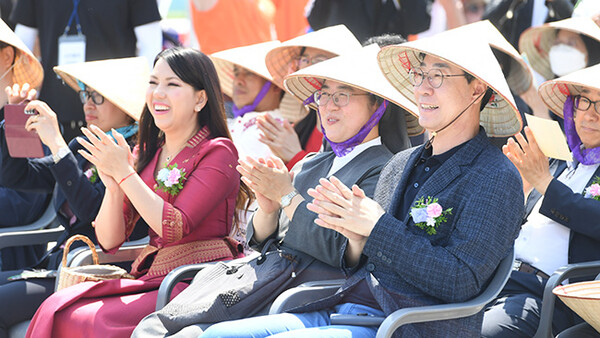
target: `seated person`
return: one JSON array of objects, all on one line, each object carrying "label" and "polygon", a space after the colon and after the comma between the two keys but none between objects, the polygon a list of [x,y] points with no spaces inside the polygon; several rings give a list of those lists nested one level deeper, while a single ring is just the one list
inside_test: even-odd
[{"label": "seated person", "polygon": [[228,119],[228,126],[240,157],[244,159],[247,155],[255,158],[271,156],[272,152],[267,145],[259,141],[261,133],[257,124],[257,118],[267,113],[281,123],[285,118],[294,122],[306,113],[299,102],[285,94],[283,89],[272,77],[266,67],[265,58],[268,52],[281,45],[279,41],[270,41],[262,43],[230,49],[212,54],[211,58],[215,64],[223,93],[233,99],[233,118]]},{"label": "seated person", "polygon": [[[41,64],[33,54],[4,22],[0,20],[0,88],[11,87],[15,84],[21,86],[28,82],[35,89],[40,86],[43,78],[43,70]],[[45,193],[20,191],[0,186],[0,227],[11,227],[28,224],[38,219],[44,211],[49,201],[49,194]],[[15,247],[5,248],[0,251],[0,270],[13,270],[35,264],[45,249],[39,246],[29,246],[27,247]],[[4,121],[4,103],[8,101],[7,93],[0,91],[0,121]]]},{"label": "seated person", "polygon": [[[181,265],[240,257],[239,244],[228,236],[237,221],[235,206],[244,204],[248,196],[240,188],[240,177],[235,168],[238,156],[227,129],[222,98],[215,69],[209,57],[194,49],[175,48],[162,51],[156,58],[146,94],[146,100],[140,120],[140,130],[136,163],[123,135],[114,131],[116,142],[93,125],[82,130],[88,139],[77,139],[85,149],[78,152],[96,166],[99,176],[107,190],[94,224],[99,243],[106,252],[115,252],[130,235],[138,221],[145,226],[150,242],[135,260],[130,271],[136,279],[107,280],[99,282],[87,282],[62,289],[51,296],[40,306],[28,329],[28,337],[73,336],[129,336],[139,321],[154,310],[159,286],[163,278],[173,269]],[[188,285],[183,283],[176,292]]]},{"label": "seated person", "polygon": [[[596,82],[600,72],[600,66],[596,65],[544,83],[539,90],[542,99],[551,110],[565,121],[565,132],[573,158],[572,162],[553,160],[549,162],[537,145],[533,134],[526,127],[525,134],[527,141],[520,134],[508,141],[503,150],[520,171],[523,177],[535,190],[531,191],[527,200],[525,217],[520,234],[515,243],[516,259],[516,269],[497,299],[485,312],[482,335],[486,337],[532,337],[538,329],[544,288],[549,276],[559,267],[572,263],[600,260],[600,201],[589,190],[591,185],[600,182],[600,106],[597,102],[600,98],[600,85]],[[554,313],[552,330],[556,333],[578,322],[574,313],[557,300]]]},{"label": "seated person", "polygon": [[[4,134],[4,129],[0,129],[0,142],[2,157],[1,177],[3,185],[20,190],[52,193],[58,219],[65,228],[64,233],[58,238],[57,243],[35,266],[39,269],[58,269],[62,256],[62,245],[70,235],[83,234],[96,241],[91,224],[99,209],[105,190],[104,184],[99,180],[96,167],[77,152],[81,147],[75,139],[67,145],[60,132],[56,113],[43,101],[30,101],[25,109],[34,109],[39,113],[27,119],[26,128],[37,132],[41,140],[51,151],[52,155],[37,159],[13,158],[9,155]],[[148,66],[146,59],[136,58],[92,62],[69,65],[57,68],[57,72],[70,87],[79,91],[87,123],[96,127],[109,134],[115,129],[124,136],[129,144],[133,144],[138,128],[137,124],[144,101],[144,88],[147,82]],[[7,278],[20,274],[21,270],[0,272],[0,299],[7,304],[21,304],[17,307],[3,307],[0,311],[0,330],[7,331],[12,325],[31,318],[37,308],[54,290],[55,281],[53,277],[11,281]],[[20,101],[28,95],[31,100],[35,93],[15,87],[9,91],[12,101]],[[135,233],[129,239],[139,239],[146,234]]]},{"label": "seated person", "polygon": [[[283,83],[284,77],[296,71],[326,60],[336,56],[360,50],[361,46],[352,33],[343,25],[337,25],[308,33],[284,42],[280,46],[273,49],[266,55],[266,66],[273,78],[273,82],[277,83],[279,87],[284,88]],[[292,124],[288,120],[279,121],[269,114],[265,114],[257,118],[258,127],[261,132],[259,140],[267,145],[274,155],[280,158],[289,170],[300,160],[309,153],[319,151],[323,141],[323,136],[320,130],[316,110],[308,108],[308,114]]]},{"label": "seated person", "polygon": [[[238,169],[243,174],[243,179],[255,192],[259,206],[250,222],[248,236],[250,244],[260,250],[273,238],[285,255],[293,257],[300,266],[286,288],[292,287],[307,281],[342,278],[343,253],[349,241],[334,231],[319,227],[314,223],[317,215],[307,209],[308,199],[307,189],[318,184],[318,179],[334,175],[346,184],[359,186],[371,197],[381,169],[392,155],[383,140],[406,139],[406,128],[390,131],[390,135],[382,135],[378,123],[383,114],[398,113],[404,118],[404,110],[395,112],[389,107],[398,105],[414,113],[416,106],[401,96],[380,74],[364,80],[359,74],[376,69],[375,56],[379,49],[376,45],[367,50],[373,62],[369,65],[361,55],[351,53],[328,60],[295,73],[292,80],[295,85],[288,86],[296,96],[303,100],[312,95],[316,98],[311,107],[317,108],[322,122],[321,129],[333,149],[317,154],[309,155],[295,166],[293,180],[280,159],[241,160]],[[206,286],[193,281],[189,288],[176,298],[163,309],[145,318],[134,331],[134,337],[162,336],[185,331],[187,335],[200,334],[202,328],[188,326],[202,322],[201,315],[193,311],[202,300],[194,297],[195,290]],[[266,312],[277,293],[253,306],[257,310],[247,315]],[[312,85],[316,82],[320,88],[317,92]],[[361,80],[360,88],[356,83]]]},{"label": "seated person", "polygon": [[[375,337],[377,327],[345,326],[330,326],[331,313],[385,316],[400,308],[465,301],[477,295],[485,286],[499,263],[508,253],[518,230],[523,204],[520,178],[517,171],[500,151],[489,143],[486,134],[516,133],[521,127],[519,116],[499,66],[487,44],[470,36],[445,34],[400,45],[384,47],[377,57],[384,74],[405,97],[414,90],[413,100],[418,104],[421,125],[434,135],[425,145],[403,151],[393,157],[383,170],[375,194],[377,202],[366,197],[358,186],[350,188],[335,178],[321,179],[321,185],[308,193],[315,199],[307,208],[319,214],[317,225],[336,230],[347,238],[344,265],[348,274],[345,284],[334,295],[291,310],[287,313],[216,324],[207,329],[202,337],[283,336]],[[397,334],[408,337],[471,337],[479,335],[483,313],[466,318],[408,325],[400,328]],[[493,113],[498,119],[487,119]]]}]

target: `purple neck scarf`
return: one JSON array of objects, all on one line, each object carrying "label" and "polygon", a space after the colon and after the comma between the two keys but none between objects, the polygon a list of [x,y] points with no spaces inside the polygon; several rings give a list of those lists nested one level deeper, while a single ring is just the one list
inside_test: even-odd
[{"label": "purple neck scarf", "polygon": [[360,130],[353,136],[347,140],[339,143],[334,142],[329,140],[323,127],[322,120],[319,112],[319,116],[321,125],[321,130],[325,139],[328,141],[331,146],[333,151],[337,157],[342,157],[346,155],[354,149],[358,145],[362,143],[362,142],[372,129],[372,128],[376,126],[383,115],[387,107],[388,101],[384,100],[382,104],[378,108],[372,115],[370,118]]},{"label": "purple neck scarf", "polygon": [[263,86],[261,90],[256,97],[254,101],[251,105],[247,105],[240,108],[239,108],[234,104],[232,108],[232,111],[235,118],[240,117],[249,112],[255,111],[255,110],[257,106],[262,100],[264,98],[268,91],[271,87],[272,83],[268,80]]},{"label": "purple neck scarf", "polygon": [[[582,142],[576,131],[574,120],[574,99],[572,96],[568,96],[563,106],[565,134],[567,138],[567,142],[575,160],[585,165],[591,165],[600,163],[600,147],[589,149],[582,148]],[[590,109],[594,109],[593,105]]]}]

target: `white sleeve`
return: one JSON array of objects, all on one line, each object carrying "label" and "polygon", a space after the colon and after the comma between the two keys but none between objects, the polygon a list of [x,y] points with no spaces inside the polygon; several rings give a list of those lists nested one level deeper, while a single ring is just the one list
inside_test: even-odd
[{"label": "white sleeve", "polygon": [[137,40],[137,55],[146,57],[148,61],[151,68],[154,60],[156,56],[162,49],[162,32],[160,24],[160,21],[157,21],[135,27],[134,30]]},{"label": "white sleeve", "polygon": [[15,33],[24,43],[29,49],[31,51],[33,51],[35,41],[38,35],[38,29],[36,28],[29,27],[21,24],[17,24],[15,29]]}]

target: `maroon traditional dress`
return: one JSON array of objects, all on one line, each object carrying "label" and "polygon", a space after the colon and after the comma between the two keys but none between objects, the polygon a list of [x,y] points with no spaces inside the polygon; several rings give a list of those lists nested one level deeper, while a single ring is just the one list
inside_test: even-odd
[{"label": "maroon traditional dress", "polygon": [[[132,264],[132,273],[137,280],[114,280],[98,282],[85,282],[56,292],[43,303],[37,311],[27,331],[27,337],[129,337],[140,320],[155,309],[157,294],[161,281],[168,272],[181,265],[236,258],[241,256],[236,242],[229,237],[239,188],[239,175],[236,169],[238,154],[232,142],[225,138],[208,139],[209,133],[206,126],[187,142],[187,146],[168,164],[177,164],[178,168],[185,170],[186,178],[181,191],[173,196],[161,190],[156,193],[164,199],[162,216],[163,238],[159,237],[152,229],[148,228],[150,243]],[[155,174],[160,148],[150,163],[143,169],[140,176],[149,187],[156,188]],[[124,212],[127,236],[131,233],[140,216],[129,202],[124,203]],[[181,292],[187,285],[180,282],[173,294]]]}]

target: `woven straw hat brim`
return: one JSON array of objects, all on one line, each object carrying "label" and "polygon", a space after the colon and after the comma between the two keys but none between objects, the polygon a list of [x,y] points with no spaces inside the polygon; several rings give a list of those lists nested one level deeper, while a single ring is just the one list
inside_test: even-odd
[{"label": "woven straw hat brim", "polygon": [[76,91],[81,90],[77,82],[78,79],[87,86],[92,88],[99,93],[138,122],[145,104],[145,98],[148,85],[149,75],[149,68],[147,59],[143,57],[114,59],[95,61],[59,66],[54,67],[54,70],[63,80],[67,84]]},{"label": "woven straw hat brim", "polygon": [[577,17],[549,23],[536,27],[532,27],[524,31],[519,40],[519,49],[526,57],[532,68],[546,79],[551,79],[555,77],[551,69],[549,59],[549,51],[554,43],[557,30],[566,30],[585,35],[599,42],[600,44],[600,28],[592,19],[584,17]]},{"label": "woven straw hat brim", "polygon": [[298,57],[300,52],[303,47],[314,48],[337,55],[342,55],[346,53],[360,50],[362,47],[360,43],[345,25],[338,25],[327,27],[289,40],[284,42],[278,47],[270,51],[266,57],[266,65],[275,82],[282,87],[284,77],[290,73],[290,64]]},{"label": "woven straw hat brim", "polygon": [[[274,81],[266,66],[265,59],[268,52],[282,44],[278,41],[271,41],[262,43],[240,47],[214,53],[210,56],[215,66],[220,83],[222,91],[226,96],[233,97],[234,66],[241,67],[273,83],[284,90],[283,84]],[[300,120],[308,114],[308,110],[299,101],[289,94],[285,93],[280,103],[279,110],[280,115],[291,122],[295,122]]]},{"label": "woven straw hat brim", "polygon": [[498,63],[487,42],[476,36],[465,34],[465,31],[456,31],[452,30],[430,37],[398,45],[385,47],[378,53],[378,62],[384,75],[393,86],[412,102],[416,104],[412,85],[409,80],[409,72],[412,66],[421,64],[419,54],[424,53],[436,57],[457,67],[470,74],[483,82],[494,91],[493,99],[488,103],[480,114],[480,123],[485,129],[488,136],[499,137],[512,136],[522,129],[522,121],[507,83]]},{"label": "woven straw hat brim", "polygon": [[4,21],[0,20],[0,40],[16,48],[18,52],[15,58],[13,72],[13,83],[17,83],[21,86],[25,83],[29,83],[33,89],[41,86],[44,76],[44,72],[41,64],[33,54],[11,29],[6,24]]},{"label": "woven straw hat brim", "polygon": [[260,43],[252,45],[233,48],[211,54],[210,56],[215,66],[220,83],[222,91],[225,95],[232,97],[233,91],[233,83],[234,77],[233,70],[235,66],[243,68],[279,86],[277,83],[275,83],[266,66],[265,59],[268,52],[282,44],[278,41],[267,41],[269,42]]},{"label": "woven straw hat brim", "polygon": [[575,283],[556,287],[553,291],[567,306],[581,317],[597,331],[600,332],[600,281],[594,281]]},{"label": "woven straw hat brim", "polygon": [[[401,94],[385,80],[377,65],[377,54],[380,49],[377,45],[370,45],[356,52],[345,54],[305,68],[286,77],[284,81],[287,90],[303,101],[320,89],[324,80],[336,81],[383,98],[401,107],[411,114],[406,115],[409,137],[421,134],[424,130],[418,123],[418,111],[416,105]],[[316,103],[312,103],[311,107],[317,109]]]},{"label": "woven straw hat brim", "polygon": [[518,52],[505,38],[499,30],[488,20],[484,20],[453,29],[457,31],[464,30],[466,34],[477,35],[488,42],[492,48],[509,56],[511,61],[510,72],[506,78],[507,83],[512,91],[519,95],[529,89],[533,82],[533,75],[528,65]]},{"label": "woven straw hat brim", "polygon": [[543,101],[550,110],[558,116],[563,117],[563,110],[564,104],[568,96],[570,95],[574,96],[580,94],[582,88],[588,88],[596,91],[600,91],[600,82],[597,81],[600,77],[600,65],[596,65],[572,73],[556,79],[544,82],[538,89],[539,94]]}]

